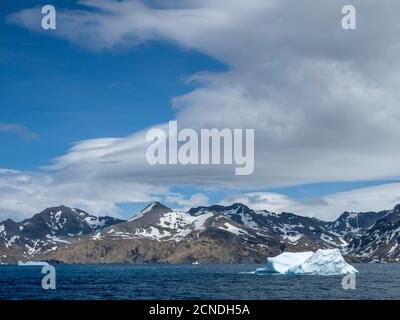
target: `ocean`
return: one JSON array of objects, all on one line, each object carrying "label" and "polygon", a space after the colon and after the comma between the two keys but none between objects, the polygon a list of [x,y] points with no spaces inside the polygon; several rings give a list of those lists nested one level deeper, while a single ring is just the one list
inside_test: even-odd
[{"label": "ocean", "polygon": [[55,265],[56,273],[56,290],[44,290],[41,285],[42,279],[41,267],[35,266],[0,266],[0,300],[31,299],[83,300],[144,299],[148,300],[159,299],[231,299],[240,300],[249,299],[253,300],[286,299],[306,300],[311,299],[400,299],[400,264],[352,264],[360,271],[356,278],[356,289],[344,290],[342,286],[342,276],[301,276],[259,275],[248,273],[262,266],[245,264],[235,265],[203,265]]}]

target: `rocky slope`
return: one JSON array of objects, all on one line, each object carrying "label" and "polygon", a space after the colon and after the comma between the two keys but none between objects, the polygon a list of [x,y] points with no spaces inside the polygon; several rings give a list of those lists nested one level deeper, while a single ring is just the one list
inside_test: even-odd
[{"label": "rocky slope", "polygon": [[97,217],[90,215],[86,212],[78,209],[73,209],[63,206],[59,207],[49,208],[35,215],[31,218],[18,223],[9,219],[0,223],[0,262],[14,262],[20,260],[25,260],[38,255],[42,255],[58,249],[58,248],[77,240],[79,236],[89,234],[115,224],[123,222],[124,221],[110,217]]},{"label": "rocky slope", "polygon": [[400,261],[400,205],[396,205],[393,210],[383,212],[384,214],[377,219],[375,223],[362,234],[361,236],[355,237],[351,240],[346,248],[346,252],[364,261]]},{"label": "rocky slope", "polygon": [[0,263],[14,263],[18,261],[40,260],[57,261],[68,263],[191,263],[197,261],[201,263],[217,263],[264,262],[267,256],[274,256],[283,251],[306,251],[331,248],[339,248],[349,260],[378,261],[400,261],[400,206],[396,206],[393,210],[379,212],[353,213],[345,212],[336,221],[328,222],[289,213],[277,214],[263,210],[255,211],[240,203],[229,206],[216,206],[193,208],[186,212],[172,210],[155,201],[128,221],[124,221],[108,217],[96,218],[81,210],[62,207],[47,209],[31,218],[18,223],[8,220],[0,223]]}]

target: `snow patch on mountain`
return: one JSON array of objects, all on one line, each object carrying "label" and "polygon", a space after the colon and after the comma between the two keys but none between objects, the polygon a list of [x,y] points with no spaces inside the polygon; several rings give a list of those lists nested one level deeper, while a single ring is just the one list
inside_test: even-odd
[{"label": "snow patch on mountain", "polygon": [[58,242],[70,244],[70,242],[66,240],[60,239],[61,238],[54,236],[48,235],[45,237],[55,243],[56,242]]},{"label": "snow patch on mountain", "polygon": [[105,226],[106,224],[106,219],[93,216],[89,216],[84,219],[88,225],[94,229],[97,228],[101,228]]},{"label": "snow patch on mountain", "polygon": [[10,248],[13,244],[14,243],[21,237],[17,236],[12,236],[9,240],[5,242],[5,244],[6,248]]},{"label": "snow patch on mountain", "polygon": [[152,230],[149,235],[145,233],[140,234],[144,236],[149,236],[155,239],[161,240],[167,238],[174,241],[179,241],[193,231],[198,231],[204,228],[204,224],[209,218],[213,216],[213,213],[208,212],[203,214],[199,216],[192,216],[187,213],[178,211],[173,211],[164,214],[159,220],[157,226],[161,227],[161,231],[152,227]]},{"label": "snow patch on mountain", "polygon": [[247,231],[234,226],[232,224],[228,223],[223,223],[225,224],[221,227],[218,227],[221,229],[229,232],[234,234],[238,236],[246,235],[249,236],[249,233]]}]

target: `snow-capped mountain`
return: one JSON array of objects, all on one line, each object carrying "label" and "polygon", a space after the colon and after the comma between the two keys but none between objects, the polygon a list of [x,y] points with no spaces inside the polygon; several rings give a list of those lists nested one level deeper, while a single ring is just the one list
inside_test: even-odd
[{"label": "snow-capped mountain", "polygon": [[355,237],[363,235],[364,233],[374,225],[376,221],[386,215],[388,211],[372,212],[357,213],[353,212],[348,212],[346,211],[335,221],[327,224],[327,229],[340,235],[344,237],[344,239],[350,241]]},{"label": "snow-capped mountain", "polygon": [[[174,210],[156,202],[149,205],[128,221],[98,231],[85,237],[65,248],[51,254],[51,258],[56,260],[78,262],[126,262],[133,263],[156,262],[237,262],[243,261],[252,262],[263,262],[267,256],[276,255],[283,251],[299,251],[335,248],[345,249],[347,244],[342,224],[349,226],[349,233],[361,229],[353,223],[354,215],[343,214],[337,221],[331,223],[312,218],[300,216],[290,213],[277,214],[262,210],[253,210],[242,204],[238,203],[228,206],[215,206],[193,208],[186,212]],[[363,217],[358,219],[363,222]]]},{"label": "snow-capped mountain", "polygon": [[336,221],[328,222],[289,213],[278,214],[263,210],[253,210],[239,202],[229,206],[214,206],[193,208],[186,212],[171,209],[155,201],[128,220],[124,221],[108,217],[94,217],[81,210],[62,207],[47,209],[31,218],[18,223],[8,220],[0,223],[0,262],[11,262],[20,260],[39,259],[81,263],[137,263],[158,262],[169,263],[212,262],[264,262],[267,256],[277,255],[282,252],[315,251],[319,249],[328,249],[339,248],[347,257],[355,259],[395,261],[400,257],[398,245],[400,238],[400,205],[389,211],[360,213],[343,213]]},{"label": "snow-capped mountain", "polygon": [[243,238],[258,238],[273,239],[287,246],[299,245],[312,248],[321,247],[336,247],[344,244],[341,237],[325,228],[325,223],[316,219],[298,216],[290,213],[277,214],[266,211],[255,211],[242,204],[238,203],[228,206],[216,206],[193,208],[186,212],[172,210],[157,202],[149,205],[138,214],[131,218],[128,222],[116,225],[98,232],[91,238],[95,239],[118,238],[132,239],[137,238],[143,238],[162,241],[172,241],[179,242],[187,236],[201,233],[214,227],[222,232],[228,232]]},{"label": "snow-capped mountain", "polygon": [[105,263],[111,262],[130,263],[165,262],[169,263],[184,262],[188,263],[197,261],[204,262],[237,262],[244,261],[263,262],[269,254],[279,254],[282,243],[266,230],[247,224],[243,224],[220,212],[209,210],[199,213],[192,210],[187,212],[172,210],[157,202],[151,204],[126,222],[114,225],[84,237],[68,246],[53,253],[49,257],[54,260],[78,262]]},{"label": "snow-capped mountain", "polygon": [[[101,229],[124,221],[110,217],[99,217],[93,216],[82,210],[70,208],[63,206],[46,209],[30,218],[17,223],[9,219],[0,223],[0,252],[5,257],[7,251],[9,256],[18,256],[22,259],[47,252],[56,250],[61,245],[68,244],[78,236],[89,234]],[[0,261],[3,260],[1,255]]]},{"label": "snow-capped mountain", "polygon": [[196,215],[212,212],[220,214],[227,217],[240,224],[270,235],[281,241],[284,245],[291,246],[296,245],[311,249],[320,247],[327,248],[341,246],[345,244],[340,236],[326,228],[326,222],[313,218],[306,217],[284,212],[279,214],[263,210],[255,211],[240,203],[236,203],[231,206],[220,206],[202,207],[191,209],[189,213]]},{"label": "snow-capped mountain", "polygon": [[366,261],[400,261],[400,205],[396,205],[393,210],[382,212],[383,214],[373,225],[360,236],[352,239],[346,249],[346,253],[347,253]]}]

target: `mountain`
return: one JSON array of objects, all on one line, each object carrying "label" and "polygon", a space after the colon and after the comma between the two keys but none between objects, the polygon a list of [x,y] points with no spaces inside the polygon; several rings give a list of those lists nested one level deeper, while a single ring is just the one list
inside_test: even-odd
[{"label": "mountain", "polygon": [[279,253],[281,243],[268,233],[239,223],[220,213],[209,210],[200,214],[172,210],[157,202],[148,206],[127,222],[114,225],[87,236],[65,248],[51,254],[49,259],[80,263],[86,262],[95,263],[147,263],[151,262],[166,263],[189,263],[197,261],[214,263],[225,262],[263,262],[268,255]]},{"label": "mountain", "polygon": [[364,261],[377,261],[396,262],[400,261],[400,205],[396,205],[393,210],[383,212],[383,215],[367,230],[360,236],[352,239],[346,249],[346,253],[350,254]]},{"label": "mountain", "polygon": [[327,229],[340,235],[344,237],[345,240],[350,240],[355,237],[359,236],[363,234],[374,225],[376,221],[386,215],[388,211],[372,212],[365,212],[361,213],[349,212],[346,211],[335,221],[327,224]]},{"label": "mountain", "polygon": [[61,245],[67,244],[75,240],[78,236],[90,234],[96,231],[118,223],[125,222],[122,220],[110,217],[99,217],[93,216],[82,210],[69,208],[64,206],[60,206],[46,209],[30,218],[17,223],[9,219],[0,223],[0,261],[6,260],[10,260],[14,261],[18,259],[23,260],[33,256],[55,250]]},{"label": "mountain", "polygon": [[197,215],[201,213],[213,212],[221,214],[240,224],[250,228],[259,230],[279,240],[283,245],[291,247],[296,246],[300,248],[308,249],[327,248],[340,246],[344,244],[343,240],[336,233],[331,231],[326,228],[326,223],[318,219],[306,217],[284,212],[279,214],[263,210],[255,211],[240,203],[237,203],[227,207],[221,206],[201,207],[189,210],[189,213]]},{"label": "mountain", "polygon": [[265,261],[266,257],[276,255],[285,250],[290,251],[304,251],[333,248],[342,248],[347,244],[342,235],[337,233],[333,227],[328,228],[329,223],[313,218],[299,216],[291,213],[277,214],[263,210],[255,211],[240,203],[236,203],[230,206],[215,206],[193,208],[186,212],[173,210],[155,201],[125,223],[114,225],[82,238],[68,246],[50,254],[48,258],[64,262],[83,263],[188,263],[196,261],[203,263],[233,263],[248,262],[261,263]]},{"label": "mountain", "polygon": [[8,220],[0,222],[0,262],[11,263],[20,260],[38,260],[57,261],[67,263],[191,263],[197,261],[201,263],[263,263],[268,256],[274,256],[284,251],[293,252],[339,248],[349,261],[397,261],[400,256],[399,237],[400,227],[400,205],[389,211],[357,213],[344,212],[336,221],[329,222],[285,212],[278,214],[264,210],[253,210],[239,202],[229,206],[217,205],[193,208],[186,212],[171,209],[158,202],[150,204],[127,221],[120,220],[109,217],[94,217],[81,210],[64,207],[49,208],[31,218],[18,223]]}]

